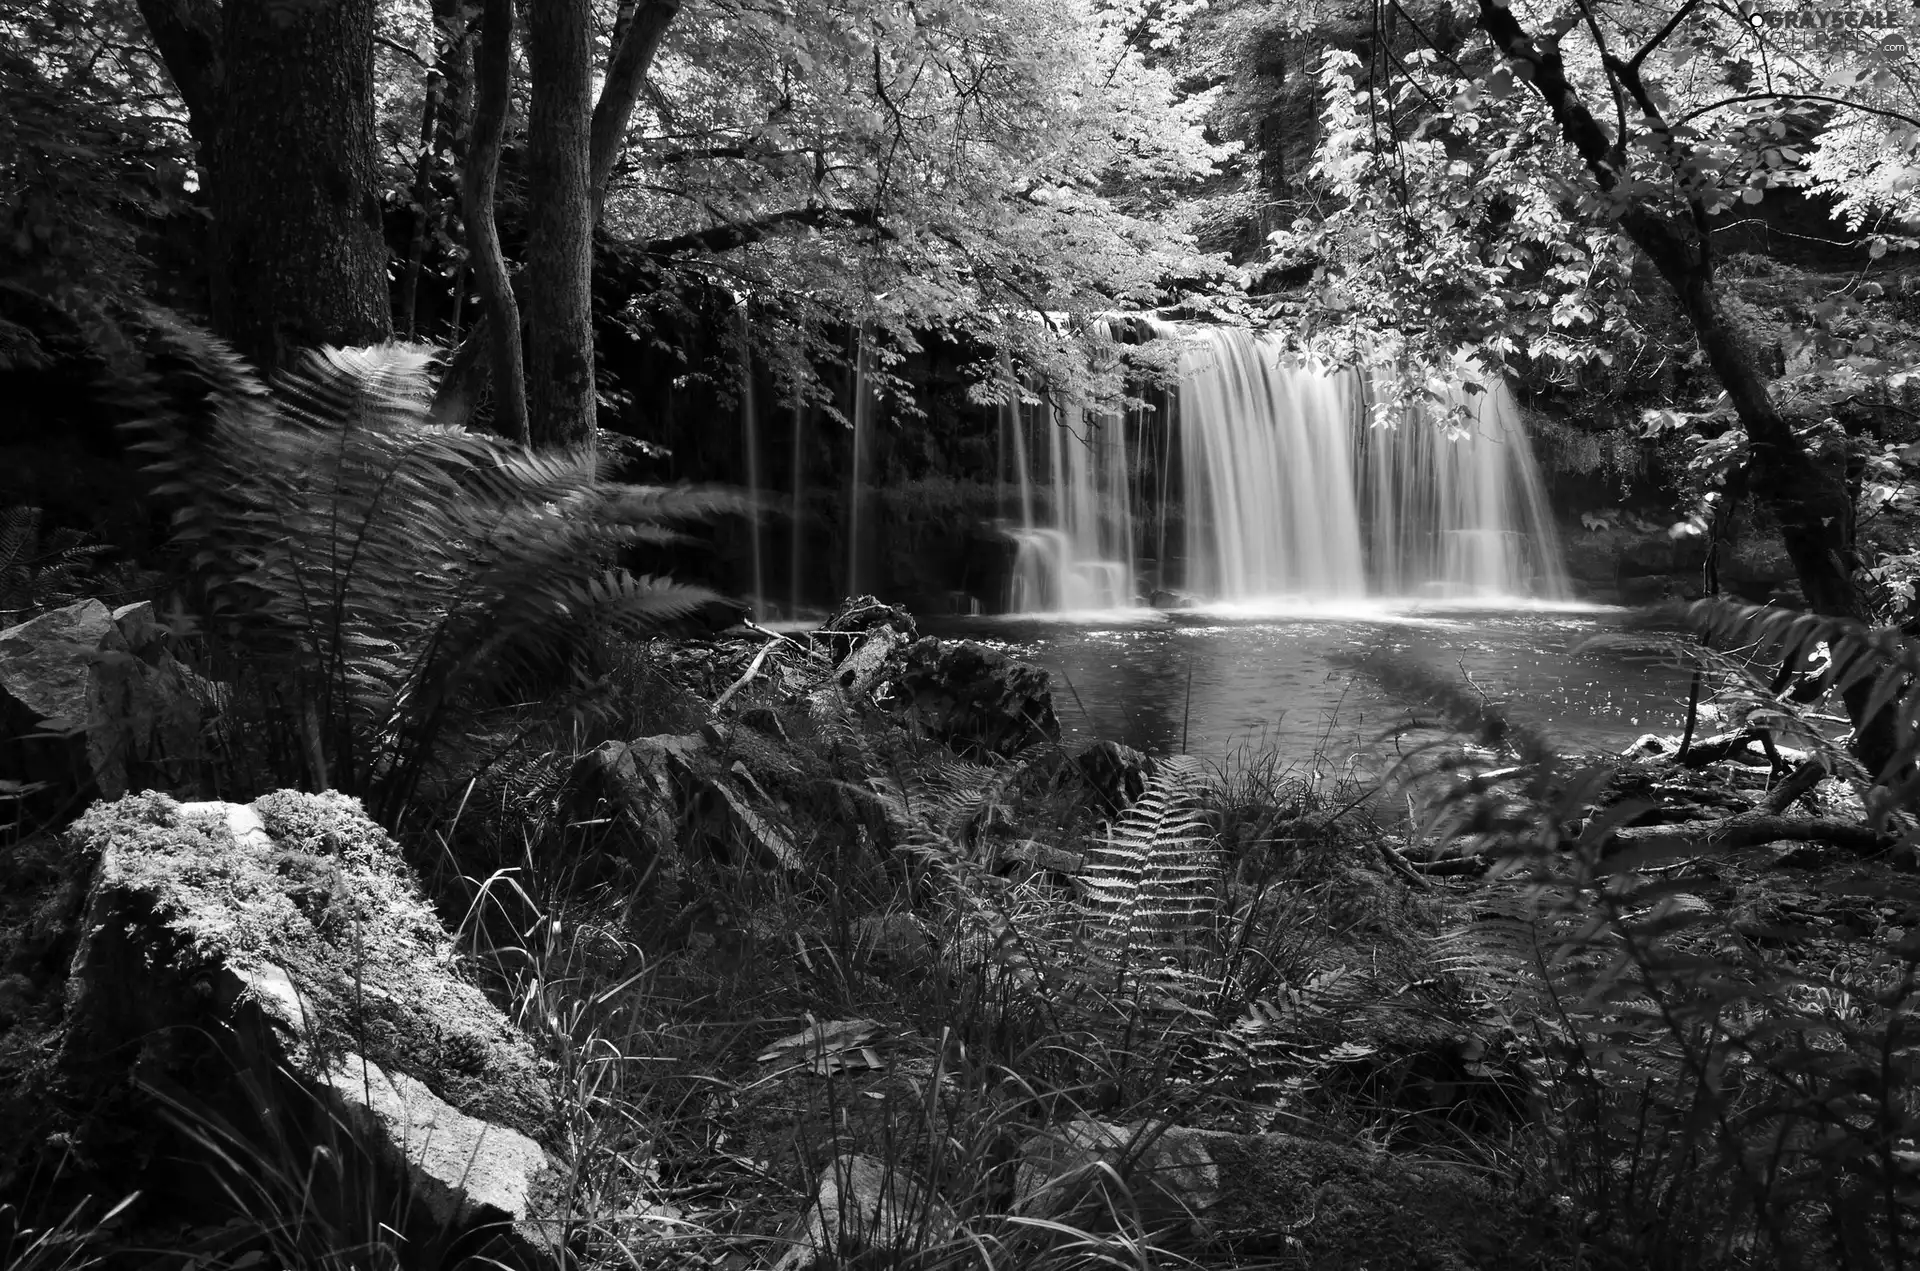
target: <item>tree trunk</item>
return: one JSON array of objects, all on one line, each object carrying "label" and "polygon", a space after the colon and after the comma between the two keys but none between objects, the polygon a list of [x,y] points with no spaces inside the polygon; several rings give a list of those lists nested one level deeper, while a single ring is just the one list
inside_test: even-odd
[{"label": "tree trunk", "polygon": [[223,256],[216,266],[226,281],[216,292],[215,326],[242,354],[267,371],[284,365],[299,348],[327,343],[349,345],[381,342],[392,337],[386,251],[376,190],[373,83],[375,0],[336,0],[320,5],[276,5],[230,0],[224,5],[223,81],[218,85],[223,110],[214,165],[213,199]]},{"label": "tree trunk", "polygon": [[526,332],[529,422],[533,444],[543,447],[590,443],[596,421],[591,296],[590,122],[591,118],[592,5],[589,0],[528,0],[526,45],[531,83],[527,138],[528,238],[526,254]]},{"label": "tree trunk", "polygon": [[494,214],[497,169],[504,133],[510,88],[513,0],[485,0],[479,53],[476,62],[473,118],[463,170],[463,200],[468,252],[481,302],[482,320],[476,322],[474,336],[488,339],[495,396],[495,429],[524,444],[529,438],[526,381],[522,356],[520,317],[499,239]]},{"label": "tree trunk", "polygon": [[647,72],[668,27],[681,8],[680,0],[639,0],[630,9],[623,5],[622,19],[614,34],[607,74],[591,121],[591,195],[594,223],[601,221],[609,179],[621,153],[625,133]]},{"label": "tree trunk", "polygon": [[441,209],[433,191],[433,174],[454,132],[447,123],[455,104],[453,88],[459,76],[456,69],[464,58],[469,29],[457,0],[434,0],[433,11],[437,53],[427,73],[421,117],[420,153],[416,163],[411,195],[414,215],[400,297],[399,327],[408,341],[417,338],[419,287],[432,226],[441,219]]}]

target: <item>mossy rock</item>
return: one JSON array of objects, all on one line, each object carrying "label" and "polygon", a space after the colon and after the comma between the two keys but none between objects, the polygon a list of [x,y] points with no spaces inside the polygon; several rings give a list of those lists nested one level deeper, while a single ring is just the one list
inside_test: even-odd
[{"label": "mossy rock", "polygon": [[64,1049],[72,1069],[112,1069],[137,1042],[147,1063],[171,1063],[167,1047],[153,1039],[172,1030],[218,1029],[235,1010],[250,1004],[276,1016],[296,1066],[314,1073],[349,1053],[415,1079],[463,1114],[538,1136],[551,1114],[545,1078],[529,1043],[461,972],[450,940],[389,837],[346,795],[279,792],[241,808],[219,803],[183,804],[155,793],[95,805],[67,832],[68,847],[95,867],[84,938],[68,987],[70,1025]]}]

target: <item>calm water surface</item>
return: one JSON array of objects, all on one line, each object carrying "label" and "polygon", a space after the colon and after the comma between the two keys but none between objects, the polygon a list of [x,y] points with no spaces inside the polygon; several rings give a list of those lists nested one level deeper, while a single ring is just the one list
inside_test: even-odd
[{"label": "calm water surface", "polygon": [[1653,653],[1587,647],[1593,636],[1616,629],[1621,612],[1590,608],[1495,610],[1416,608],[1276,613],[1212,610],[1165,614],[1138,611],[1041,618],[950,619],[933,624],[939,632],[987,641],[1053,672],[1057,712],[1070,739],[1109,738],[1161,754],[1181,750],[1218,761],[1241,749],[1271,749],[1293,762],[1321,753],[1338,765],[1353,755],[1378,755],[1377,738],[1405,713],[1371,684],[1332,667],[1328,655],[1387,649],[1463,682],[1467,677],[1514,716],[1542,727],[1564,748],[1619,750],[1647,731],[1678,731],[1682,721],[1687,676]]}]

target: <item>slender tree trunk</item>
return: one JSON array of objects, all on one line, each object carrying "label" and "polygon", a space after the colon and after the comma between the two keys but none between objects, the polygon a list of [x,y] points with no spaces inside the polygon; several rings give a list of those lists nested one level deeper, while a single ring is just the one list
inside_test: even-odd
[{"label": "slender tree trunk", "polygon": [[455,131],[447,123],[454,106],[453,87],[458,77],[456,69],[464,57],[468,26],[458,0],[434,0],[432,15],[437,45],[434,63],[427,73],[421,117],[420,146],[411,193],[414,215],[400,297],[399,329],[409,341],[417,337],[419,288],[432,226],[441,220],[441,206],[433,191],[433,175]]},{"label": "slender tree trunk", "polygon": [[477,336],[483,326],[491,353],[492,379],[495,389],[495,429],[523,443],[528,440],[526,380],[522,358],[520,318],[495,223],[494,210],[498,160],[503,141],[510,87],[513,0],[485,0],[479,51],[475,69],[474,111],[463,174],[463,197],[469,258],[482,304],[482,318],[475,325]]},{"label": "slender tree trunk", "polygon": [[621,8],[622,21],[616,24],[607,72],[599,100],[594,109],[591,127],[591,197],[595,224],[602,218],[608,184],[623,147],[624,135],[649,69],[668,27],[681,8],[680,0],[639,0]]},{"label": "slender tree trunk", "polygon": [[528,411],[532,440],[537,447],[590,443],[596,421],[591,294],[591,233],[590,158],[592,14],[591,0],[529,0],[527,7],[527,48],[531,85],[527,140],[528,242],[526,256]]},{"label": "slender tree trunk", "polygon": [[444,89],[444,76],[437,65],[428,74],[421,116],[420,145],[411,192],[412,226],[399,300],[400,312],[397,327],[408,341],[416,339],[419,286],[433,212],[432,174],[438,151],[439,117]]},{"label": "slender tree trunk", "polygon": [[276,5],[229,0],[223,5],[224,78],[219,87],[224,109],[215,164],[214,203],[221,238],[225,287],[216,290],[216,327],[247,357],[265,370],[282,366],[300,348],[323,344],[368,344],[392,337],[386,251],[376,190],[373,63],[376,0],[335,0],[319,5]]}]

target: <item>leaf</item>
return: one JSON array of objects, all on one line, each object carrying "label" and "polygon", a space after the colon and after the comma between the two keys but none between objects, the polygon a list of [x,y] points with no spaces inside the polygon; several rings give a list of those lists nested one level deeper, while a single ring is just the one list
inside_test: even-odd
[{"label": "leaf", "polygon": [[863,1067],[879,1070],[887,1065],[871,1044],[886,1031],[884,1025],[869,1019],[851,1018],[820,1023],[770,1044],[756,1059],[760,1063],[780,1062],[808,1067],[821,1075],[829,1075],[843,1068]]}]

